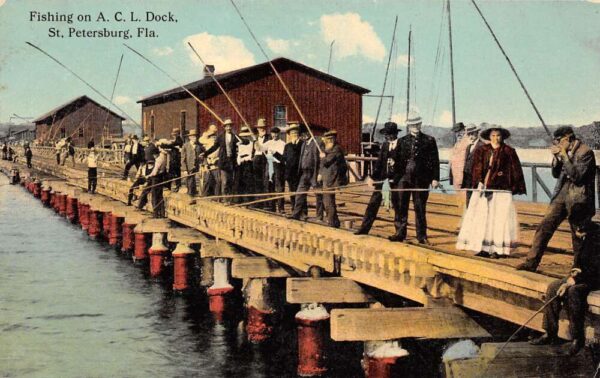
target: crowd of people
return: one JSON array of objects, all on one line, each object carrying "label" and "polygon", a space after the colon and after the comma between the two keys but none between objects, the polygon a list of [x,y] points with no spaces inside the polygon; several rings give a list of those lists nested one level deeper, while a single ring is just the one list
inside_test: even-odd
[{"label": "crowd of people", "polygon": [[[269,127],[261,117],[253,127],[242,126],[237,135],[233,122],[227,118],[220,128],[212,124],[199,136],[194,128],[185,135],[174,128],[170,139],[155,140],[146,136],[140,141],[137,135],[128,136],[124,151],[126,164],[121,179],[132,181],[127,205],[134,204],[136,187],[142,189],[136,206],[143,209],[151,196],[154,217],[165,217],[163,194],[165,187],[177,193],[183,187],[193,205],[198,196],[211,197],[228,204],[241,204],[286,215],[285,198],[290,198],[289,218],[299,220],[308,219],[307,194],[316,194],[316,219],[332,227],[340,227],[335,195],[348,184],[348,168],[343,149],[337,142],[337,131],[331,130],[318,137],[313,136],[309,128],[292,121],[285,128]],[[591,219],[595,214],[595,186],[596,165],[594,152],[577,138],[572,127],[560,127],[553,133],[554,139],[550,151],[553,157],[552,174],[557,181],[547,212],[538,226],[526,259],[517,269],[535,272],[552,236],[562,222],[567,219],[571,229],[574,261],[568,276],[549,286],[547,296],[550,303],[545,309],[544,321],[545,335],[532,341],[535,345],[558,343],[558,315],[564,303],[568,310],[573,340],[570,353],[575,354],[583,347],[585,339],[583,330],[588,292],[600,289],[600,229]],[[510,256],[519,241],[519,224],[512,196],[527,193],[523,171],[516,150],[507,144],[511,132],[498,126],[480,130],[479,126],[459,123],[453,127],[456,139],[449,161],[449,179],[455,190],[457,208],[461,218],[456,245],[456,249],[470,251],[476,256],[496,259]],[[399,137],[400,129],[396,123],[388,121],[380,131],[385,138],[366,183],[372,193],[361,223],[355,235],[369,234],[387,189],[390,195],[394,216],[395,233],[388,238],[391,242],[404,242],[407,236],[409,202],[413,200],[417,242],[428,245],[426,208],[430,190],[440,187],[440,164],[436,139],[421,131],[422,121],[418,114],[410,113],[406,122],[406,135]],[[87,159],[89,192],[94,193],[97,182],[97,160],[95,148],[91,142]],[[70,155],[74,164],[73,143],[68,138],[55,145],[57,164],[63,165]],[[31,166],[31,151],[27,145],[25,156]],[[12,153],[4,145],[2,158],[6,158]],[[129,178],[134,166],[134,179]]]}]

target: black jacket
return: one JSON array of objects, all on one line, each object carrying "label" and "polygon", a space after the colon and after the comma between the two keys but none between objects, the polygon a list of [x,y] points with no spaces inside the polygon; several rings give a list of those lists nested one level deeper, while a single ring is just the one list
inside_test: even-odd
[{"label": "black jacket", "polygon": [[592,222],[591,221],[579,252],[575,251],[573,265],[572,269],[577,269],[581,271],[574,280],[578,283],[584,283],[590,286],[590,290],[595,290],[600,289],[600,226]]},{"label": "black jacket", "polygon": [[304,141],[299,140],[296,144],[289,142],[285,145],[283,155],[283,161],[285,165],[285,179],[288,180],[298,176],[300,161],[300,156],[302,148]]},{"label": "black jacket", "polygon": [[[236,168],[237,162],[238,144],[240,143],[240,139],[233,132],[231,135],[230,146],[231,156],[227,156],[227,152],[226,139],[225,133],[223,132],[217,136],[214,145],[205,152],[204,155],[207,156],[219,149],[219,158],[217,164],[220,170],[232,171]],[[247,141],[241,143],[245,144],[250,143]]]},{"label": "black jacket", "polygon": [[414,157],[416,164],[415,171],[414,184],[416,188],[428,188],[433,180],[439,180],[439,158],[437,146],[435,138],[420,132],[416,137],[409,134],[399,139],[399,157],[395,167],[395,177],[394,182],[397,183],[403,178],[406,172],[406,168],[414,147]]},{"label": "black jacket", "polygon": [[[387,179],[394,179],[395,173],[395,169],[396,164],[399,160],[400,154],[400,142],[401,141],[397,140],[394,150],[389,151],[390,142],[386,141],[382,144],[381,148],[378,155],[377,160],[374,164],[372,177],[374,181],[379,181]],[[388,164],[388,159],[393,159],[393,164]]]},{"label": "black jacket", "polygon": [[348,184],[347,175],[347,165],[342,148],[337,143],[329,150],[322,149],[325,155],[320,161],[320,174],[325,188],[337,187]]}]

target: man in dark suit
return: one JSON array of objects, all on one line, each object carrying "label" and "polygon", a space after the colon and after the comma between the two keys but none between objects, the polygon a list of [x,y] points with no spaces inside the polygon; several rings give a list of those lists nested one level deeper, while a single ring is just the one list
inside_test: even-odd
[{"label": "man in dark suit", "polygon": [[226,119],[223,124],[224,130],[217,138],[213,146],[203,153],[202,153],[201,157],[208,156],[219,148],[219,156],[217,164],[219,168],[221,195],[229,195],[233,194],[234,173],[237,167],[237,161],[238,143],[248,143],[243,141],[232,131],[233,124],[230,119]]},{"label": "man in dark suit", "polygon": [[[383,198],[381,190],[383,185],[382,181],[387,179],[390,180],[390,185],[393,185],[395,170],[394,168],[398,160],[399,155],[398,128],[397,124],[393,122],[386,122],[383,129],[379,131],[385,136],[385,141],[382,145],[376,162],[373,168],[373,173],[369,181],[370,186],[375,186],[360,227],[354,234],[359,235],[368,234],[375,220]],[[400,225],[400,211],[399,192],[391,192],[391,199],[395,214],[395,225]],[[396,228],[396,235],[401,231]],[[378,182],[372,185],[373,180]]]},{"label": "man in dark suit", "polygon": [[569,355],[575,355],[584,347],[585,343],[584,323],[587,310],[587,299],[589,292],[600,289],[600,227],[589,219],[585,214],[585,209],[581,211],[577,211],[571,220],[578,237],[581,241],[579,250],[575,250],[574,261],[571,271],[567,277],[553,282],[549,285],[546,294],[546,301],[551,300],[558,295],[544,310],[543,328],[547,332],[542,336],[530,342],[535,345],[560,344],[558,336],[560,309],[565,306],[569,321],[570,333],[573,340],[569,349]]},{"label": "man in dark suit", "polygon": [[[285,170],[285,180],[288,184],[289,192],[294,193],[297,189],[300,178],[299,172],[300,158],[302,148],[304,141],[300,137],[300,126],[296,123],[291,123],[286,130],[287,136],[287,142],[284,148],[283,159]],[[295,195],[290,196],[291,207],[293,211],[295,205]]]},{"label": "man in dark suit", "polygon": [[582,241],[575,230],[574,218],[584,217],[591,220],[595,213],[595,190],[594,190],[596,166],[594,151],[577,139],[572,128],[564,126],[557,129],[554,133],[555,144],[550,148],[554,158],[552,164],[552,176],[558,179],[548,210],[537,229],[526,261],[517,267],[518,270],[535,271],[541,260],[547,246],[555,231],[565,218],[569,221],[571,228],[573,249],[575,254],[579,253]]},{"label": "man in dark suit", "polygon": [[[396,178],[392,189],[428,189],[430,185],[434,188],[439,187],[439,156],[436,142],[434,138],[421,132],[422,120],[418,114],[412,112],[407,119],[408,134],[399,139],[399,155],[396,167]],[[426,190],[419,191],[400,191],[400,215],[399,220],[396,224],[396,234],[390,237],[390,241],[403,241],[406,237],[406,233],[408,222],[408,214],[409,202],[412,195],[415,212],[417,236],[418,242],[422,244],[430,244],[427,237],[426,204],[430,193]]]},{"label": "man in dark suit", "polygon": [[[254,193],[266,193],[272,191],[269,178],[267,158],[266,159],[264,144],[271,139],[271,135],[267,131],[267,126],[264,118],[259,118],[256,125],[257,135],[254,147],[254,153],[252,158],[252,162],[254,182]],[[255,207],[264,208],[270,208],[270,202],[259,202]]]},{"label": "man in dark suit", "polygon": [[173,190],[171,191],[178,192],[181,186],[181,149],[184,143],[183,138],[181,137],[179,128],[174,128],[171,133],[171,138],[170,142],[168,146],[169,150],[168,159],[168,172],[169,180],[176,179],[169,183],[169,187]]},{"label": "man in dark suit", "polygon": [[[295,196],[295,205],[292,214],[289,218],[303,220],[307,220],[307,196],[306,192],[312,188],[320,187],[317,181],[320,164],[319,152],[323,147],[316,145],[321,143],[315,138],[310,138],[303,143],[301,148],[299,168],[299,175],[300,177]],[[318,195],[317,202],[317,217],[322,219],[322,206],[319,202],[321,195]]]},{"label": "man in dark suit", "polygon": [[[323,190],[326,191],[348,184],[347,173],[347,165],[342,148],[336,143],[337,131],[331,130],[323,134],[324,149],[319,153],[320,163],[318,181],[322,182]],[[323,204],[325,213],[327,217],[327,222],[329,226],[336,228],[340,228],[340,222],[337,214],[337,210],[335,198],[335,193],[323,193]]]}]

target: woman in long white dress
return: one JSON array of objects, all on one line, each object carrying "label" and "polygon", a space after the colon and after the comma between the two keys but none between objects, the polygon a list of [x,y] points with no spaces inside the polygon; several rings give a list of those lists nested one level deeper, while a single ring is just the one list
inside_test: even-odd
[{"label": "woman in long white dress", "polygon": [[508,130],[501,128],[491,128],[481,132],[481,138],[491,142],[479,147],[474,151],[472,172],[472,187],[479,189],[472,194],[467,210],[463,218],[456,245],[457,249],[477,252],[476,256],[497,258],[508,256],[518,243],[518,222],[512,196],[516,194],[526,194],[526,189],[521,165],[515,150],[503,142],[511,136]]}]

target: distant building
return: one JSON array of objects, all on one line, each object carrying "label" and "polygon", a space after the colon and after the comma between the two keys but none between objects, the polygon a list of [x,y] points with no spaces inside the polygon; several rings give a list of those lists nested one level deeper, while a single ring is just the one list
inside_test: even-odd
[{"label": "distant building", "polygon": [[[272,62],[288,87],[314,133],[318,135],[327,130],[334,129],[338,130],[338,141],[347,152],[356,153],[360,152],[362,109],[362,95],[368,93],[366,89],[286,58],[277,58]],[[266,118],[268,126],[285,127],[288,121],[301,121],[300,117],[271,68],[268,62],[221,74],[216,74],[217,79],[239,108],[241,113],[250,125],[254,126],[258,118]],[[219,124],[214,117],[185,91],[178,87],[142,99],[138,102],[142,104],[142,118],[144,134],[157,138],[169,137],[172,128],[179,128],[183,134],[192,129],[202,132],[212,123]],[[239,131],[242,121],[226,98],[220,91],[209,74],[205,72],[205,77],[201,80],[187,84],[186,88],[203,101],[222,118],[231,118]],[[206,66],[210,71],[215,69],[211,66]]]},{"label": "distant building", "polygon": [[68,137],[71,137],[75,145],[80,147],[86,146],[89,140],[93,139],[97,145],[106,139],[122,136],[122,122],[124,118],[88,97],[83,95],[68,102],[42,115],[34,120],[36,139],[42,142]]},{"label": "distant building", "polygon": [[32,142],[35,138],[35,125],[32,123],[26,123],[17,125],[13,124],[5,124],[3,125],[6,130],[0,137],[0,143],[22,144],[26,142]]}]

